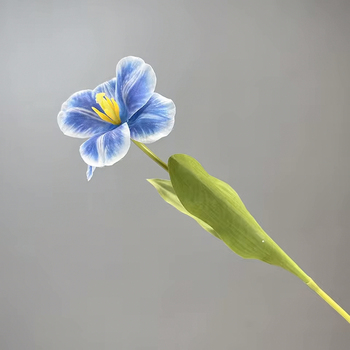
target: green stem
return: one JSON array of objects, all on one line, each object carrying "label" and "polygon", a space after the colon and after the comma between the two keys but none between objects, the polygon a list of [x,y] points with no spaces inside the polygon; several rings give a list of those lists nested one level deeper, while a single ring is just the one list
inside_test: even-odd
[{"label": "green stem", "polygon": [[[305,282],[307,286],[315,292],[325,301],[337,312],[347,321],[350,323],[350,315],[343,309],[330,297],[311,279],[295,264],[293,260],[288,257],[292,264],[293,269],[290,269],[285,266],[279,265],[282,267],[291,272],[295,274]],[[139,148],[148,156],[166,171],[169,172],[168,165],[164,162],[147,147],[143,144],[134,140],[132,140],[137,147]]]},{"label": "green stem", "polygon": [[310,281],[306,283],[311,289],[315,292],[325,301],[348,322],[350,323],[350,315],[342,308],[329,296],[311,279]]},{"label": "green stem", "polygon": [[168,172],[168,165],[164,162],[157,156],[147,147],[143,144],[134,140],[132,140],[134,144],[138,147],[148,156],[160,166],[165,170]]}]

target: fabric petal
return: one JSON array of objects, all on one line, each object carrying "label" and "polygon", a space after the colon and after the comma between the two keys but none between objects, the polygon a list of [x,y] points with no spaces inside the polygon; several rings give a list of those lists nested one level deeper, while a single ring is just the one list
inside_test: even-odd
[{"label": "fabric petal", "polygon": [[86,174],[88,182],[89,181],[90,181],[96,168],[97,167],[95,167],[88,165]]},{"label": "fabric petal", "polygon": [[147,64],[140,58],[129,56],[120,60],[116,68],[116,95],[115,97],[120,109],[120,115],[122,122],[126,121],[135,113],[148,102],[154,92],[156,84],[156,76],[151,66]]},{"label": "fabric petal", "polygon": [[89,165],[93,167],[100,167],[113,165],[125,156],[129,149],[130,145],[130,131],[127,123],[125,123],[112,130],[102,135],[97,135],[86,141],[80,146],[80,154],[84,161]]},{"label": "fabric petal", "polygon": [[62,106],[57,118],[58,124],[61,130],[65,135],[78,138],[87,138],[110,131],[116,127],[115,125],[104,121],[91,109],[94,107],[101,110],[99,105],[95,102],[95,93],[91,90],[83,90],[72,95]]},{"label": "fabric petal", "polygon": [[151,98],[128,122],[130,130],[131,138],[139,142],[146,143],[151,143],[156,141],[163,137],[167,136],[171,131],[174,125],[174,118],[176,111],[175,105],[173,101],[157,93],[154,93]]}]

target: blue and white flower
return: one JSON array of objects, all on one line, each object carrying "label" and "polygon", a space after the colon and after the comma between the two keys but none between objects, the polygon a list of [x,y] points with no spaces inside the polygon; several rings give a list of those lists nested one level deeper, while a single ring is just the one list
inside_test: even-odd
[{"label": "blue and white flower", "polygon": [[113,165],[125,156],[130,146],[130,139],[144,143],[152,143],[169,134],[174,126],[175,106],[172,100],[154,92],[156,84],[156,76],[151,66],[147,64],[140,58],[130,56],[119,61],[116,68],[116,77],[98,86],[93,90],[83,90],[72,95],[62,106],[58,116],[58,124],[63,133],[68,136],[88,139],[80,147],[80,154],[84,161],[88,164],[87,177],[90,180],[96,167],[101,167]]}]

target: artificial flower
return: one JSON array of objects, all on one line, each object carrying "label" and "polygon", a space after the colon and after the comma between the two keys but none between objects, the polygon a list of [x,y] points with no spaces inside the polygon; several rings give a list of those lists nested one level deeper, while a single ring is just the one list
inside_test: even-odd
[{"label": "artificial flower", "polygon": [[93,90],[84,90],[75,93],[63,104],[57,118],[59,127],[64,134],[71,137],[88,139],[80,147],[80,154],[84,161],[88,164],[87,179],[90,180],[96,167],[101,167],[113,165],[124,157],[130,148],[130,139],[143,143],[152,143],[169,134],[174,126],[175,106],[173,101],[159,94],[154,92],[156,84],[156,76],[151,66],[147,64],[140,58],[129,56],[120,60],[116,68],[116,77],[98,86]]}]

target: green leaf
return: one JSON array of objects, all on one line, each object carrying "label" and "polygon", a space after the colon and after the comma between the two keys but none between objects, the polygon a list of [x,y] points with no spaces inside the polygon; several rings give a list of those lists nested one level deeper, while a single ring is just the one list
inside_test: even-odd
[{"label": "green leaf", "polygon": [[167,180],[159,179],[147,179],[153,185],[160,195],[165,201],[184,214],[185,214],[196,220],[200,226],[210,233],[216,237],[220,239],[220,238],[213,228],[200,219],[189,213],[183,206],[179,200],[172,186],[171,181]]},{"label": "green leaf", "polygon": [[203,221],[213,229],[227,246],[243,258],[252,259],[258,259],[271,264],[279,266],[293,273],[306,282],[310,279],[299,267],[264,231],[248,211],[238,195],[228,184],[208,174],[198,161],[187,155],[181,154],[177,154],[170,157],[168,163],[171,182],[177,196],[183,206],[190,214]]}]

